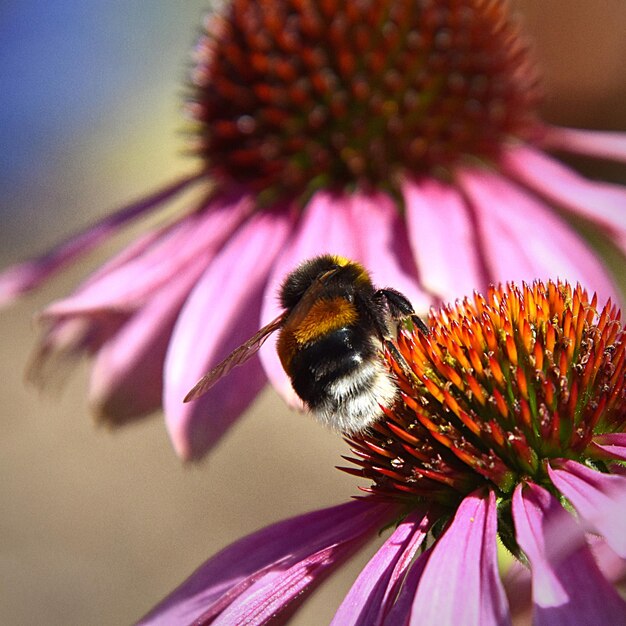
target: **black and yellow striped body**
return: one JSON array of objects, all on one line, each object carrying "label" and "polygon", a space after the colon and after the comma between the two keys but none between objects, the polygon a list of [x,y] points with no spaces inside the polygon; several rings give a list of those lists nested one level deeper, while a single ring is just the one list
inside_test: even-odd
[{"label": "black and yellow striped body", "polygon": [[375,298],[377,293],[366,271],[358,264],[339,257],[326,255],[307,262],[288,277],[281,290],[281,301],[288,314],[279,335],[277,347],[279,357],[296,393],[322,422],[348,434],[360,431],[378,419],[381,414],[380,405],[390,405],[396,395],[396,388],[385,365],[380,357],[383,338],[389,335],[389,315],[382,300]]},{"label": "black and yellow striped body", "polygon": [[338,256],[324,255],[305,262],[288,276],[281,287],[280,296],[283,312],[233,351],[201,378],[185,397],[184,401],[189,402],[202,396],[235,367],[242,365],[255,355],[268,337],[279,330],[277,350],[282,366],[291,380],[294,390],[320,421],[346,434],[360,433],[382,416],[381,406],[391,407],[397,392],[397,387],[381,355],[383,345],[403,360],[392,340],[400,324],[407,320],[428,334],[427,326],[416,316],[411,304],[404,295],[390,288],[378,289],[374,287],[366,270],[359,264]]}]

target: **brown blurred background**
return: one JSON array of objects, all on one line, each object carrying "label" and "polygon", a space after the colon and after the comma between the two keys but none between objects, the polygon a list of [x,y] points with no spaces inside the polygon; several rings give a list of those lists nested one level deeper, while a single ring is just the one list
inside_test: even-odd
[{"label": "brown blurred background", "polygon": [[[341,440],[304,416],[290,413],[269,390],[205,463],[183,467],[172,451],[160,416],[115,433],[95,428],[86,408],[87,366],[78,369],[60,395],[40,395],[23,383],[23,375],[36,335],[32,315],[54,297],[64,294],[108,253],[104,251],[0,315],[0,404],[1,408],[0,469],[0,618],[1,624],[125,624],[137,619],[209,556],[236,538],[281,518],[342,502],[356,492],[356,481],[333,469],[346,449]],[[44,15],[34,2],[5,2],[0,10],[0,22],[5,30],[0,49],[2,140],[0,263],[4,265],[45,248],[82,225],[189,169],[194,165],[182,156],[181,87],[205,1],[132,3],[119,1],[105,3],[49,2]],[[544,112],[550,121],[593,128],[626,129],[626,4],[621,0],[517,0],[543,62],[548,99]],[[300,625],[326,624],[369,555],[365,552],[325,584],[293,620]]]}]

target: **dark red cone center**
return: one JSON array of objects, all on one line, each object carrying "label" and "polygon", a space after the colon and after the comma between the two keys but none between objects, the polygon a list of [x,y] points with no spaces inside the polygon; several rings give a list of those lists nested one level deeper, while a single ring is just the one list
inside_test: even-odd
[{"label": "dark red cone center", "polygon": [[363,183],[380,187],[394,187],[400,175],[440,174],[467,158],[494,160],[505,141],[526,136],[532,127],[538,91],[526,48],[503,0],[234,0],[208,21],[206,33],[198,44],[191,111],[199,123],[197,148],[215,182],[244,184],[257,191],[269,190],[276,195],[298,195],[323,185],[341,188]]}]

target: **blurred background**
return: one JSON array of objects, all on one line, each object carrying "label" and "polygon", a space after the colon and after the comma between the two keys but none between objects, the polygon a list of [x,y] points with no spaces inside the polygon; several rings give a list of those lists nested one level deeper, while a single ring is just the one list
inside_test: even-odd
[{"label": "blurred background", "polygon": [[[110,253],[105,250],[0,314],[0,477],[0,622],[7,624],[120,624],[134,622],[211,554],[243,535],[279,519],[344,501],[356,492],[356,481],[334,469],[346,445],[305,416],[292,414],[268,390],[205,463],[183,467],[172,451],[160,415],[115,433],[95,428],[86,408],[87,366],[78,369],[60,394],[39,394],[22,380],[37,333],[32,315],[53,298],[63,294]],[[41,251],[83,225],[193,168],[194,163],[183,157],[181,101],[190,55],[207,1],[169,2],[165,0],[53,0],[46,2],[3,0],[0,11],[0,267]],[[517,0],[544,67],[547,100],[544,114],[550,121],[573,126],[626,130],[626,4],[621,0]],[[293,621],[298,625],[326,624],[370,553],[366,551],[328,580]],[[614,179],[624,173],[614,168],[598,173]]]}]

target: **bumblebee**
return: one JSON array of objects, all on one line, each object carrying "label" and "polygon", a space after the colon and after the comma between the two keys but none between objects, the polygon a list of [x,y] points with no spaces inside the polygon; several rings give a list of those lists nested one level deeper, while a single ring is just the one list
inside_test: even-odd
[{"label": "bumblebee", "polygon": [[427,334],[427,328],[406,297],[394,289],[374,287],[367,271],[360,264],[336,255],[322,255],[305,262],[287,276],[278,294],[284,312],[238,348],[199,381],[186,397],[185,403],[202,395],[233,368],[244,363],[255,354],[270,335],[278,330],[277,352],[282,365],[290,379],[294,390],[304,403],[320,421],[348,435],[363,431],[382,416],[381,406],[390,406],[397,392],[392,376],[381,357],[384,345],[395,351],[391,341],[402,323],[413,323]]}]

